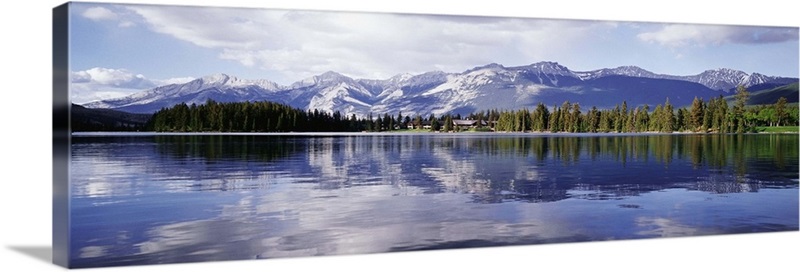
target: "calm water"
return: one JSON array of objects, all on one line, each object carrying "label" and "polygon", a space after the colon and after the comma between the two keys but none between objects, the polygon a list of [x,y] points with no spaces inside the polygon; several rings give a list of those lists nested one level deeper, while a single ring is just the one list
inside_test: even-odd
[{"label": "calm water", "polygon": [[71,179],[72,259],[77,267],[368,253],[430,249],[628,239],[798,230],[798,135],[586,135],[438,134],[404,135],[325,135],[321,136],[196,135],[73,137]]}]

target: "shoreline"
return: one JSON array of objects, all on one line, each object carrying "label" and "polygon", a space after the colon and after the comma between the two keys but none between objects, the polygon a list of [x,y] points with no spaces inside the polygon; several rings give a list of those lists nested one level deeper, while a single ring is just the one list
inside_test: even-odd
[{"label": "shoreline", "polygon": [[149,131],[133,132],[101,131],[83,132],[71,132],[71,136],[78,137],[132,136],[218,136],[222,135],[237,136],[370,136],[439,135],[443,136],[448,135],[454,136],[458,135],[469,136],[566,136],[574,137],[577,136],[588,136],[592,137],[605,136],[646,136],[669,135],[759,135],[784,134],[789,135],[796,134],[800,134],[800,132],[760,132],[738,133],[716,133],[694,132],[600,132],[593,133],[591,132],[520,132],[442,132],[420,131],[399,131],[377,132],[155,132]]}]

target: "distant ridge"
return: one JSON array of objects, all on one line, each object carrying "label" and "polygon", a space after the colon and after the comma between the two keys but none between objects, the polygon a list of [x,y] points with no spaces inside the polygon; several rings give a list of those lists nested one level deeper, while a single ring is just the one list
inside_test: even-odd
[{"label": "distant ridge", "polygon": [[71,121],[70,128],[74,131],[134,131],[143,129],[151,116],[150,114],[135,114],[109,109],[89,109],[79,105],[72,104],[70,109],[71,117]]},{"label": "distant ridge", "polygon": [[184,84],[165,85],[123,97],[84,104],[86,108],[111,109],[134,113],[152,113],[160,109],[182,103],[201,104],[210,99],[220,102],[273,101],[308,110],[337,111],[347,115],[354,114],[360,117],[370,114],[398,113],[417,114],[471,113],[480,110],[532,107],[541,102],[549,106],[560,104],[566,100],[589,107],[610,108],[624,100],[630,105],[661,104],[668,98],[676,106],[688,105],[695,96],[705,99],[722,95],[727,96],[739,85],[751,88],[751,92],[771,89],[798,82],[797,78],[776,77],[724,68],[708,70],[696,75],[682,76],[657,74],[636,66],[624,66],[581,72],[574,71],[556,62],[539,62],[524,66],[508,67],[495,63],[476,67],[460,73],[429,72],[417,75],[400,74],[388,79],[354,79],[333,71],[310,77],[285,86],[266,80],[246,80],[222,73],[205,76]]}]

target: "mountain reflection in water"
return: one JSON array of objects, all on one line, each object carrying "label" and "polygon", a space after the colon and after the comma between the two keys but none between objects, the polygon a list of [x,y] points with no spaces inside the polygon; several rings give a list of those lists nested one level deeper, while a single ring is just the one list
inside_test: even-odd
[{"label": "mountain reflection in water", "polygon": [[72,145],[72,257],[75,267],[364,253],[427,249],[735,233],[798,230],[798,135],[611,135],[463,134],[317,135],[201,135],[74,137]]}]

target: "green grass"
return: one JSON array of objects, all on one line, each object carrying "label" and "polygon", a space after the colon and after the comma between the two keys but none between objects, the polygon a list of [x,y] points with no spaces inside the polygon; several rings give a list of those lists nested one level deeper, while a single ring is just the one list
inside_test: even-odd
[{"label": "green grass", "polygon": [[431,132],[430,129],[401,129],[397,130],[385,131],[382,132],[395,133],[416,133],[427,132]]},{"label": "green grass", "polygon": [[[400,130],[384,131],[382,132],[389,133],[427,133],[425,132],[434,133],[429,129],[398,129]],[[492,132],[491,128],[485,127],[480,129],[474,128],[463,130],[456,132],[457,131],[452,131],[452,133],[479,132]],[[438,132],[442,133],[446,133],[443,130]]]},{"label": "green grass", "polygon": [[755,129],[759,132],[772,133],[785,133],[789,132],[800,133],[800,127],[796,126],[782,126],[778,127],[758,127]]},{"label": "green grass", "polygon": [[491,128],[485,127],[481,128],[472,128],[466,131],[469,132],[492,132]]}]

